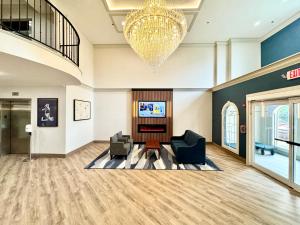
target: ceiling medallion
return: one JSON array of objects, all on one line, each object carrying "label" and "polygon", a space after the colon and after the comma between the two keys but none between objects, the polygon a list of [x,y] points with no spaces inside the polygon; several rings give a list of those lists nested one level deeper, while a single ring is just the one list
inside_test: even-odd
[{"label": "ceiling medallion", "polygon": [[127,15],[124,25],[124,34],[127,41],[136,53],[145,61],[154,67],[158,67],[165,62],[168,57],[175,51],[183,40],[187,32],[187,23],[184,15],[180,10],[169,8],[165,0],[145,0],[141,9],[135,10]]}]

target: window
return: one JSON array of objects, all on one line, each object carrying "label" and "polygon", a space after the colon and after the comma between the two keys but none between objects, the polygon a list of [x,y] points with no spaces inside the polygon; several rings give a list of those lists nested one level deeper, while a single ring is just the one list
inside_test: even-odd
[{"label": "window", "polygon": [[222,145],[223,147],[232,151],[237,154],[239,153],[239,114],[237,106],[233,103],[231,102],[227,102],[224,106],[222,112]]},{"label": "window", "polygon": [[287,105],[282,105],[275,108],[275,110],[273,112],[273,120],[274,132],[274,136],[273,141],[274,139],[274,144],[279,150],[282,149],[288,149],[288,147],[289,147],[287,143],[280,141],[276,141],[275,138],[278,139],[285,140],[289,140],[289,106]]}]

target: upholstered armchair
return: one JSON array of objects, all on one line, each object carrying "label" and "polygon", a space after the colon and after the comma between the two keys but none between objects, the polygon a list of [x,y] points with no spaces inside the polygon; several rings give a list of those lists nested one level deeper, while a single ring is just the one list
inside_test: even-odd
[{"label": "upholstered armchair", "polygon": [[119,142],[130,143],[130,148],[133,148],[133,139],[131,139],[130,135],[124,135],[123,136],[122,131],[121,131],[116,134]]},{"label": "upholstered armchair", "polygon": [[114,156],[125,156],[126,160],[131,149],[131,145],[130,143],[126,143],[118,140],[118,139],[117,135],[115,135],[110,138],[110,157],[112,158]]}]

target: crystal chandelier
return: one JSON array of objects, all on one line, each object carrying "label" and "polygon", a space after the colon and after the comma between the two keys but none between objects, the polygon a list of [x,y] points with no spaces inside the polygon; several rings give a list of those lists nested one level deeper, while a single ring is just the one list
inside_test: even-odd
[{"label": "crystal chandelier", "polygon": [[153,67],[158,67],[175,51],[185,36],[187,31],[187,23],[184,14],[178,10],[169,8],[167,5],[166,0],[145,0],[142,9],[135,10],[127,15],[124,25],[124,34],[127,41],[138,55]]}]

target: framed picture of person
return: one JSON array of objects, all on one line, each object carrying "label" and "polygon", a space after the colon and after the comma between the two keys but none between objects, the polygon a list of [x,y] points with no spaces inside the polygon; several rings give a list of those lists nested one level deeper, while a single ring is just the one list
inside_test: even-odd
[{"label": "framed picture of person", "polygon": [[74,121],[89,120],[91,119],[91,103],[90,101],[86,101],[80,100],[75,99],[74,102]]},{"label": "framed picture of person", "polygon": [[40,127],[57,127],[58,125],[58,98],[38,98],[37,103],[38,110],[37,111],[37,126]]}]

